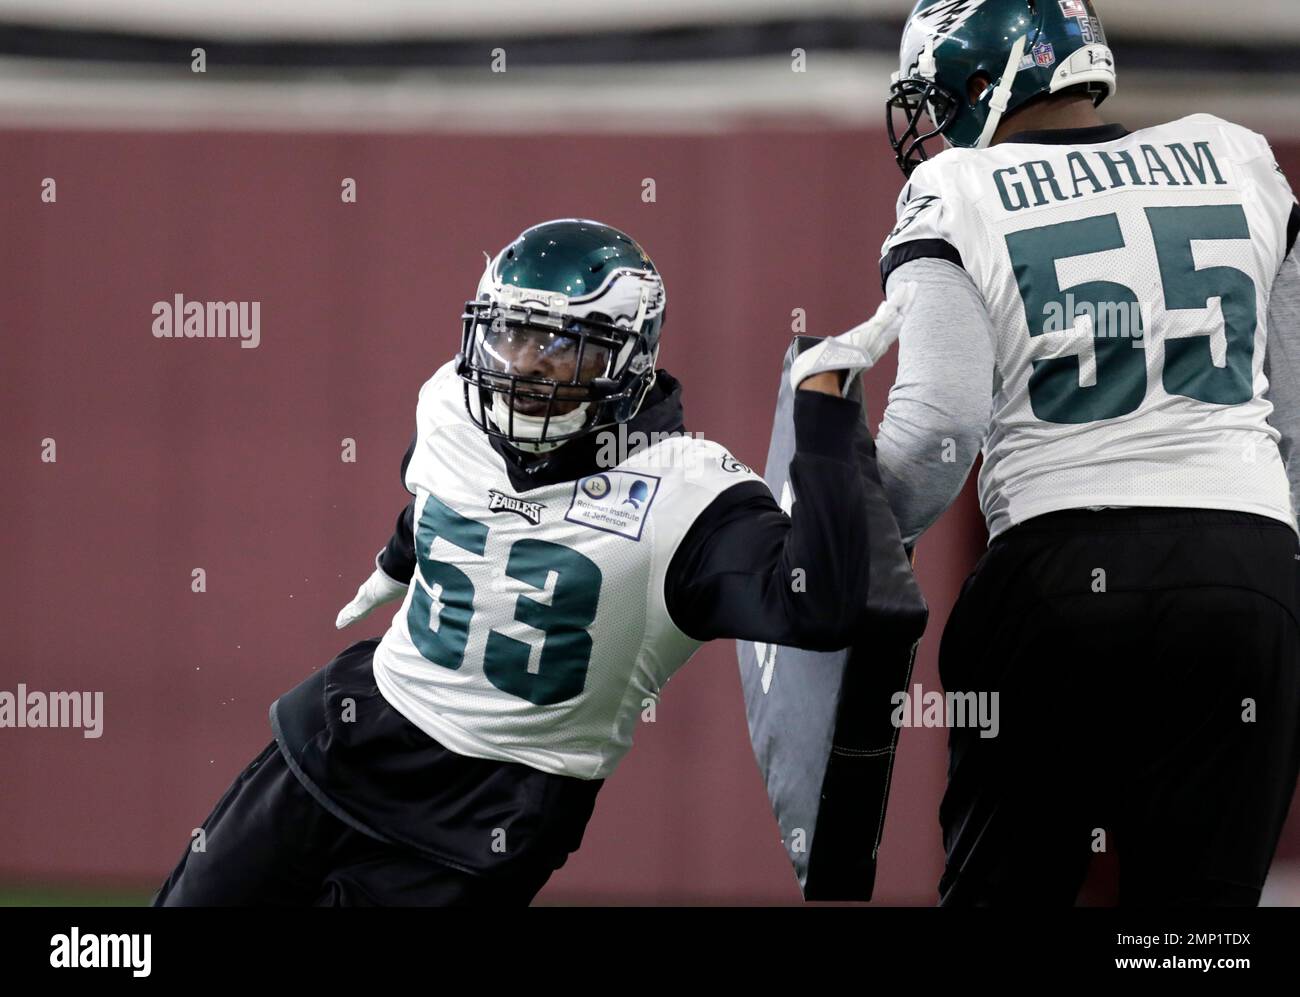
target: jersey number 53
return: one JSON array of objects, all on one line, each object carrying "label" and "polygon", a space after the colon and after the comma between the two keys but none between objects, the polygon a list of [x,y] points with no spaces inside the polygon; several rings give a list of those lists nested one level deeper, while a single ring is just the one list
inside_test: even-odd
[{"label": "jersey number 53", "polygon": [[[536,670],[529,667],[532,648],[528,643],[493,630],[487,634],[482,666],[486,678],[498,689],[542,706],[573,698],[583,691],[592,650],[592,639],[586,628],[595,620],[602,578],[601,570],[591,559],[567,546],[534,538],[521,538],[509,546],[504,575],[543,591],[552,590],[549,604],[520,593],[515,601],[514,619],[545,634]],[[484,555],[490,527],[460,514],[432,495],[428,495],[416,533],[417,573],[407,617],[410,638],[423,656],[436,665],[455,670],[462,667],[473,621],[476,589],[470,576],[458,566],[431,558],[431,547],[438,537],[480,558]]]}]

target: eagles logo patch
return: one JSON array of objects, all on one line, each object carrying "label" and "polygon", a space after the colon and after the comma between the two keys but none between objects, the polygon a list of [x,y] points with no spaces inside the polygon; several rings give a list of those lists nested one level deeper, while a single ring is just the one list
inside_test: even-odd
[{"label": "eagles logo patch", "polygon": [[529,501],[503,493],[495,489],[490,489],[488,493],[489,501],[488,507],[490,511],[508,511],[519,515],[533,525],[538,525],[541,519],[542,511],[546,506],[542,503]]}]

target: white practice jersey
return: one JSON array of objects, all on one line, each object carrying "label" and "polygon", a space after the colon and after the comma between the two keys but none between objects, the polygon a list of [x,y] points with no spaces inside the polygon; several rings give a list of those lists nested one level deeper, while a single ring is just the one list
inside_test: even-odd
[{"label": "white practice jersey", "polygon": [[984,298],[995,340],[996,369],[991,423],[984,445],[978,492],[991,535],[1047,511],[1094,506],[1158,506],[1240,510],[1295,524],[1288,483],[1266,397],[1265,346],[1270,292],[1286,251],[1287,225],[1296,201],[1263,136],[1209,115],[1196,115],[1099,144],[1072,145],[1005,143],[983,150],[950,149],[918,168],[900,198],[898,226],[885,243],[884,254],[940,256],[952,247]]},{"label": "white practice jersey", "polygon": [[715,443],[685,436],[668,437],[585,478],[518,491],[512,486],[502,459],[465,413],[462,382],[449,362],[421,388],[417,410],[417,442],[406,472],[406,485],[416,497],[414,516],[417,567],[402,605],[374,655],[374,676],[384,698],[407,719],[453,752],[476,757],[519,762],[547,772],[589,779],[606,777],[629,748],[640,713],[700,644],[676,628],[665,607],[665,574],[676,548],[698,515],[726,488],[759,478]]}]

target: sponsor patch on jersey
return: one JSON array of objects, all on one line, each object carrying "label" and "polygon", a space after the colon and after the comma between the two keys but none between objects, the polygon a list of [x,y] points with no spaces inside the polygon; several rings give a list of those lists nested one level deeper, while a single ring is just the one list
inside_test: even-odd
[{"label": "sponsor patch on jersey", "polygon": [[640,541],[646,516],[655,497],[661,480],[658,476],[621,470],[612,470],[579,479],[575,484],[571,505],[565,515],[565,520]]},{"label": "sponsor patch on jersey", "polygon": [[489,500],[488,507],[490,511],[504,511],[516,513],[534,525],[538,525],[545,505],[539,502],[532,502],[507,494],[491,488],[488,492]]}]

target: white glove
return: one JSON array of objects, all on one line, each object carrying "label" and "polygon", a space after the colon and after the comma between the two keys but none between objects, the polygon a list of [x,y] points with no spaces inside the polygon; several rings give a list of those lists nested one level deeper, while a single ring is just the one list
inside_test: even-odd
[{"label": "white glove", "polygon": [[374,571],[359,588],[355,596],[338,614],[335,625],[337,629],[342,629],[362,619],[376,607],[403,597],[408,589],[408,585],[394,580],[377,567]]},{"label": "white glove", "polygon": [[798,389],[801,383],[809,377],[828,371],[846,371],[844,394],[848,394],[858,375],[874,366],[897,339],[916,292],[916,284],[908,282],[897,286],[892,296],[883,303],[871,319],[841,335],[825,339],[796,357],[791,366],[790,379],[793,388]]}]

